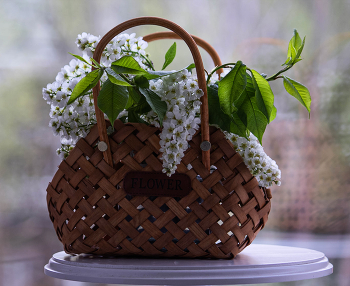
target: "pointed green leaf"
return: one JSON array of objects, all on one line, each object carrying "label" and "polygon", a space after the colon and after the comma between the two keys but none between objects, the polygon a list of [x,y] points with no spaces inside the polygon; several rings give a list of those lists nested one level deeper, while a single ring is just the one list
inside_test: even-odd
[{"label": "pointed green leaf", "polygon": [[97,68],[102,68],[100,64],[94,59],[92,57],[90,58],[92,62],[96,65]]},{"label": "pointed green leaf", "polygon": [[146,74],[147,72],[143,69],[142,69],[138,63],[133,57],[129,56],[125,56],[123,57],[112,63],[112,64],[111,68],[118,74],[122,73],[131,74]]},{"label": "pointed green leaf", "polygon": [[195,67],[195,64],[193,63],[191,64],[185,68],[187,69],[187,70],[191,72]]},{"label": "pointed green leaf", "polygon": [[108,117],[112,125],[120,112],[124,110],[128,101],[128,92],[126,87],[113,84],[109,79],[103,85],[98,97],[98,106]]},{"label": "pointed green leaf", "polygon": [[291,79],[285,76],[283,76],[283,83],[285,88],[287,92],[297,99],[308,111],[310,116],[311,101],[311,97],[309,92],[307,88],[303,85],[302,84]]},{"label": "pointed green leaf", "polygon": [[291,39],[288,46],[287,59],[285,63],[283,64],[286,65],[291,65],[293,62],[296,56],[296,51],[293,45],[293,43],[292,39]]},{"label": "pointed green leaf", "polygon": [[173,44],[168,50],[165,55],[165,61],[163,65],[162,70],[163,70],[174,60],[176,53],[176,42],[173,43]]},{"label": "pointed green leaf", "polygon": [[76,85],[69,99],[68,104],[70,104],[76,100],[79,97],[84,95],[92,89],[98,82],[102,76],[104,71],[102,70],[104,69],[95,69],[80,80]]},{"label": "pointed green leaf", "polygon": [[220,80],[219,85],[218,93],[220,104],[221,109],[225,114],[230,115],[234,110],[234,102],[237,101],[240,96],[244,90],[246,86],[247,82],[246,75],[246,66],[240,61],[238,61],[235,66],[224,78]]},{"label": "pointed green leaf", "polygon": [[162,121],[165,115],[167,110],[167,106],[166,102],[162,101],[160,97],[154,92],[150,89],[146,88],[141,88],[139,89],[142,94],[143,94],[146,99],[146,100],[151,107],[153,111],[157,114],[160,122],[160,125],[162,125]]},{"label": "pointed green leaf", "polygon": [[[182,70],[176,71],[147,71],[147,73],[142,75],[145,77],[149,80],[152,79],[161,78],[161,77],[177,73],[180,71],[184,70],[183,68]],[[185,68],[186,69],[189,71],[196,67],[195,66],[193,63]]]},{"label": "pointed green leaf", "polygon": [[86,63],[91,66],[91,64],[86,60],[82,57],[81,56],[70,53],[68,54],[70,54],[76,58]]},{"label": "pointed green leaf", "polygon": [[141,121],[134,119],[139,117],[140,114],[145,114],[152,110],[145,97],[140,92],[137,87],[128,87],[129,96],[135,104],[134,104],[127,108],[128,114],[132,116],[134,121],[129,121],[132,122],[141,122]]},{"label": "pointed green leaf", "polygon": [[273,107],[270,118],[270,122],[272,122],[276,117],[277,113],[277,109],[274,105]]},{"label": "pointed green leaf", "polygon": [[128,112],[128,122],[135,123],[142,123],[148,125],[148,123],[141,118],[140,117],[134,110]]},{"label": "pointed green leaf", "polygon": [[237,113],[233,113],[230,117],[230,130],[228,130],[232,133],[239,135],[239,136],[247,138],[248,134],[249,134],[247,129],[246,127],[239,117]]},{"label": "pointed green leaf", "polygon": [[149,80],[151,79],[155,79],[165,76],[175,73],[176,72],[162,71],[148,71],[147,74],[142,75],[147,79]]},{"label": "pointed green leaf", "polygon": [[296,60],[299,61],[302,59],[299,59],[300,56],[304,47],[305,43],[305,36],[300,47],[298,48],[296,56]]},{"label": "pointed green leaf", "polygon": [[127,82],[118,74],[111,68],[106,68],[106,72],[109,80],[114,84],[124,86],[132,86]]},{"label": "pointed green leaf", "polygon": [[141,100],[141,95],[136,87],[128,87],[128,91],[131,98],[132,96],[133,101],[138,104],[139,104],[140,98]]},{"label": "pointed green leaf", "polygon": [[238,113],[237,113],[242,122],[243,122],[250,132],[256,136],[261,144],[262,144],[262,140],[267,124],[267,120],[263,113],[259,110],[256,104],[256,100],[254,96],[250,96],[245,93],[244,94],[245,100],[244,100],[239,109]]},{"label": "pointed green leaf", "polygon": [[293,65],[302,59],[299,59],[305,43],[305,36],[302,42],[301,39],[297,31],[298,30],[294,30],[294,34],[289,43],[288,48],[287,60],[286,61],[283,65]]},{"label": "pointed green leaf", "polygon": [[152,110],[152,109],[146,100],[146,98],[142,95],[137,105],[135,105],[129,108],[128,111],[131,111],[137,114],[145,114]]},{"label": "pointed green leaf", "polygon": [[[135,102],[132,97],[133,96],[129,96],[131,95],[129,94],[127,103],[125,107],[126,110],[130,108]],[[129,93],[129,90],[128,91]]]},{"label": "pointed green leaf", "polygon": [[274,102],[274,96],[270,86],[267,80],[256,71],[255,70],[251,70],[253,83],[255,89],[255,93],[256,103],[259,109],[265,116],[269,124]]},{"label": "pointed green leaf", "polygon": [[251,133],[255,135],[262,144],[262,138],[266,128],[267,124],[267,120],[263,113],[259,109],[256,104],[255,91],[251,77],[247,73],[247,84],[246,88],[242,94],[239,101],[236,104],[238,109],[237,113],[239,117]]},{"label": "pointed green leaf", "polygon": [[242,104],[245,100],[247,96],[252,97],[256,96],[255,95],[255,91],[253,83],[252,78],[248,73],[246,73],[246,77],[247,83],[245,88],[241,95],[234,103],[235,107],[239,109]]},{"label": "pointed green leaf", "polygon": [[145,76],[141,75],[136,75],[134,79],[135,83],[138,87],[145,88],[149,88],[149,82]]},{"label": "pointed green leaf", "polygon": [[219,99],[218,94],[218,85],[212,85],[207,87],[208,94],[209,116],[209,124],[217,126],[223,130],[236,134],[243,137],[247,137],[247,131],[245,126],[241,120],[236,113],[229,115],[225,114],[221,111]]},{"label": "pointed green leaf", "polygon": [[294,35],[292,39],[292,43],[296,51],[299,49],[302,43],[301,39],[296,29],[294,29]]}]

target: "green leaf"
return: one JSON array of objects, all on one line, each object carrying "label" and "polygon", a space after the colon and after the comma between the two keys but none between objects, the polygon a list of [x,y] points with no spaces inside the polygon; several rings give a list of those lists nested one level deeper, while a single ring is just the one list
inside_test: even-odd
[{"label": "green leaf", "polygon": [[293,45],[292,39],[291,39],[288,46],[287,59],[285,63],[282,65],[292,65],[294,60],[296,56],[296,51]]},{"label": "green leaf", "polygon": [[257,105],[259,109],[265,116],[269,124],[274,102],[274,96],[270,86],[267,80],[256,71],[255,70],[251,70],[253,83],[255,90],[255,96]]},{"label": "green leaf", "polygon": [[[127,103],[125,107],[126,110],[130,108],[135,102],[132,97],[131,95],[130,97],[130,92],[129,94]],[[128,91],[129,92],[129,88]]]},{"label": "green leaf", "polygon": [[230,117],[231,122],[230,123],[230,132],[238,135],[242,137],[243,137],[247,138],[249,133],[246,127],[239,117],[237,113],[233,113]]},{"label": "green leaf", "polygon": [[246,99],[247,96],[252,97],[256,96],[255,95],[255,91],[253,83],[252,78],[247,72],[246,75],[247,83],[245,89],[242,93],[240,97],[234,102],[235,107],[238,109],[239,109],[242,104]]},{"label": "green leaf", "polygon": [[92,57],[90,58],[92,62],[97,66],[95,67],[102,68],[100,64],[94,59]]},{"label": "green leaf", "polygon": [[301,39],[297,31],[298,30],[294,30],[294,34],[289,43],[288,48],[287,58],[286,62],[282,65],[293,65],[302,59],[299,59],[305,43],[305,36],[302,42]]},{"label": "green leaf", "polygon": [[141,88],[139,89],[142,94],[143,94],[146,99],[146,100],[151,107],[153,111],[157,114],[160,122],[160,125],[162,125],[162,121],[165,115],[167,110],[167,106],[166,102],[162,101],[160,97],[154,92],[150,89],[146,88]]},{"label": "green leaf", "polygon": [[272,122],[276,117],[277,113],[277,109],[274,105],[273,107],[270,118],[270,122]]},{"label": "green leaf", "polygon": [[128,101],[128,92],[126,87],[113,84],[109,79],[103,85],[98,97],[98,106],[108,117],[112,125],[120,112],[124,110]]},{"label": "green leaf", "polygon": [[86,60],[82,57],[81,56],[70,53],[68,54],[70,54],[76,58],[86,63],[91,66],[91,64]]},{"label": "green leaf", "polygon": [[163,70],[174,60],[176,53],[176,42],[173,43],[173,44],[168,50],[165,55],[165,61],[163,65],[162,70]]},{"label": "green leaf", "polygon": [[220,127],[222,130],[230,132],[238,135],[243,137],[247,137],[247,132],[246,128],[244,124],[241,120],[236,113],[229,115],[226,114],[221,111],[219,99],[218,94],[218,88],[215,84],[207,87],[208,94],[209,116],[209,123],[216,126]]},{"label": "green leaf", "polygon": [[[142,76],[146,77],[148,80],[152,79],[161,78],[161,77],[177,73],[180,71],[184,70],[183,68],[182,70],[176,71],[147,71],[147,73]],[[196,66],[193,64],[191,64],[184,69],[187,69],[189,71],[191,71]]]},{"label": "green leaf", "polygon": [[148,73],[143,75],[146,79],[151,80],[149,79],[154,79],[169,75],[174,73],[176,72],[162,71],[148,71]]},{"label": "green leaf", "polygon": [[139,97],[141,98],[140,99],[137,104],[129,108],[128,111],[131,111],[137,114],[143,114],[147,113],[152,110],[152,109],[148,103],[145,97],[143,95]]},{"label": "green leaf", "polygon": [[302,60],[299,58],[301,54],[305,44],[305,36],[304,38],[301,45],[297,50],[296,61],[295,63],[298,61]]},{"label": "green leaf", "polygon": [[141,75],[136,75],[134,79],[135,83],[138,87],[145,88],[149,88],[149,82],[145,76]]},{"label": "green leaf", "polygon": [[256,136],[262,145],[262,140],[267,124],[267,120],[263,113],[258,109],[254,95],[249,97],[246,92],[241,96],[244,96],[244,100],[239,108],[237,113],[239,117],[252,134]]},{"label": "green leaf", "polygon": [[246,72],[247,82],[246,89],[249,94],[250,95],[254,96],[255,90],[252,77],[247,73]]},{"label": "green leaf", "polygon": [[294,29],[294,35],[291,40],[292,40],[292,43],[296,51],[297,50],[300,48],[300,47],[302,43],[301,39],[296,29]]},{"label": "green leaf", "polygon": [[132,111],[128,111],[128,122],[137,123],[141,123],[149,125],[148,124],[148,123],[141,118],[140,117],[135,111],[131,110]]},{"label": "green leaf", "polygon": [[141,98],[141,96],[137,88],[132,87],[128,87],[128,91],[130,96],[133,100],[135,103],[139,103],[139,102]]},{"label": "green leaf", "polygon": [[96,69],[89,73],[77,83],[69,99],[68,104],[70,104],[73,102],[79,97],[84,95],[94,87],[98,82],[102,76],[104,71],[102,70],[104,69]]},{"label": "green leaf", "polygon": [[135,75],[141,74],[139,75],[145,74],[148,72],[143,69],[142,69],[138,63],[133,57],[129,56],[125,56],[123,57],[112,63],[112,64],[111,68],[118,74],[124,73],[129,74],[137,74]]},{"label": "green leaf", "polygon": [[187,70],[191,72],[195,67],[195,64],[193,63],[191,64],[185,68],[187,69]]},{"label": "green leaf", "polygon": [[283,83],[285,88],[287,92],[297,99],[307,110],[309,113],[309,117],[310,115],[311,101],[311,97],[309,92],[307,88],[303,85],[302,84],[291,79],[285,76],[283,76]]},{"label": "green leaf", "polygon": [[107,75],[109,80],[114,84],[124,86],[132,86],[127,82],[118,74],[111,68],[106,68]]},{"label": "green leaf", "polygon": [[246,66],[240,61],[238,61],[233,69],[219,82],[219,86],[218,93],[220,104],[221,109],[225,114],[230,115],[234,110],[234,102],[238,100],[245,88],[247,83],[246,74]]},{"label": "green leaf", "polygon": [[147,123],[140,118],[139,114],[144,114],[152,110],[152,109],[146,100],[146,99],[139,91],[137,87],[128,87],[129,95],[129,99],[132,98],[132,100],[137,104],[132,106],[127,109],[129,122]]}]

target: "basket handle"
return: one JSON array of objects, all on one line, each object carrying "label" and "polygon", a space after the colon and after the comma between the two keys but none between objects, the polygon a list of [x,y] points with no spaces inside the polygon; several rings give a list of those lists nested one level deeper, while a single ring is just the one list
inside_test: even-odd
[{"label": "basket handle", "polygon": [[[191,34],[192,39],[193,38],[197,45],[204,49],[211,57],[215,66],[221,66],[222,64],[221,60],[218,54],[214,48],[207,42],[200,38]],[[152,33],[145,36],[143,36],[143,40],[147,42],[151,42],[156,40],[165,39],[181,39],[181,37],[175,33],[173,32],[155,32],[157,33]],[[223,68],[220,69],[215,72],[218,74],[220,80],[220,75],[223,71]]]},{"label": "basket handle", "polygon": [[[105,34],[96,47],[93,58],[99,63],[104,49],[107,45],[115,36],[128,29],[136,26],[147,25],[155,25],[167,28],[177,34],[185,41],[189,48],[193,57],[194,63],[196,67],[199,88],[203,90],[204,94],[201,98],[201,133],[203,146],[210,146],[209,139],[210,136],[209,131],[209,119],[208,104],[206,84],[205,73],[201,56],[197,45],[191,36],[182,28],[176,24],[168,20],[156,17],[139,17],[124,22],[118,25]],[[97,100],[100,89],[100,82],[93,89],[93,95],[98,129],[99,131],[100,141],[107,143],[107,148],[103,153],[105,161],[111,166],[113,166],[113,161],[108,138],[103,112],[97,107]],[[202,151],[202,161],[205,167],[209,170],[210,168],[210,147],[209,150]]]}]

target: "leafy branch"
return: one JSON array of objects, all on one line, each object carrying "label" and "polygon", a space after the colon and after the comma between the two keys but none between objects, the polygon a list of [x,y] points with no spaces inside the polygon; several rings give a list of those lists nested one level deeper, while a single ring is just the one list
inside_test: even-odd
[{"label": "leafy branch", "polygon": [[[268,82],[281,78],[286,91],[300,102],[310,114],[311,98],[308,89],[300,83],[282,74],[286,72],[302,59],[300,58],[305,42],[305,37],[302,41],[296,29],[288,46],[287,59],[283,65],[284,67],[276,73],[269,77],[250,68],[240,61],[233,63],[228,63],[215,67],[207,76],[207,85],[209,109],[209,123],[217,126],[226,131],[245,137],[251,132],[262,142],[263,135],[268,124],[273,121],[278,111],[274,105],[274,95]],[[80,56],[72,55],[95,68],[77,83],[68,102],[69,104],[86,94],[98,83],[105,72],[108,78],[102,85],[98,100],[98,106],[108,117],[112,123],[124,109],[128,111],[128,122],[145,122],[141,117],[152,110],[158,117],[161,125],[167,110],[167,104],[161,100],[159,95],[150,89],[149,81],[154,80],[175,73],[163,70],[174,60],[176,54],[176,42],[165,53],[165,60],[161,71],[156,71],[151,61],[146,57],[130,50],[125,51],[131,54],[115,61],[107,68],[102,66],[91,58],[91,64]],[[227,75],[213,85],[210,85],[210,80],[216,71],[222,68],[231,68]],[[149,70],[143,69],[135,59],[130,55],[137,55],[146,61]],[[186,68],[190,71],[195,65],[191,64]]]},{"label": "leafy branch", "polygon": [[[294,29],[294,34],[288,45],[287,59],[283,65],[285,67],[273,75],[268,77],[246,66],[240,61],[233,63],[224,64],[213,69],[209,75],[207,81],[208,85],[213,73],[222,68],[231,68],[230,72],[214,86],[208,87],[209,113],[209,120],[210,124],[218,125],[223,130],[243,136],[249,132],[253,133],[259,140],[262,144],[262,138],[267,125],[276,117],[277,110],[274,104],[274,95],[269,84],[269,82],[283,77],[283,83],[286,91],[294,97],[306,108],[310,116],[311,98],[308,89],[303,85],[281,74],[292,68],[295,64],[301,60],[300,56],[305,43],[305,37],[302,41],[297,31]],[[244,130],[241,129],[244,125]]]},{"label": "leafy branch", "polygon": [[[72,103],[82,96],[89,92],[99,81],[105,71],[108,78],[102,85],[98,98],[98,106],[108,117],[112,124],[122,111],[127,108],[129,116],[129,122],[145,122],[141,119],[141,115],[152,110],[156,113],[161,124],[167,110],[167,106],[165,102],[161,100],[160,96],[149,88],[149,80],[156,79],[173,73],[175,72],[158,71],[154,71],[153,65],[145,56],[141,55],[148,63],[153,70],[147,71],[140,67],[139,63],[131,56],[125,56],[113,62],[109,68],[103,67],[91,57],[92,65],[82,57],[72,54],[73,56],[95,68],[95,69],[82,78],[75,87],[69,99],[68,104]],[[165,60],[162,71],[174,60],[176,52],[176,44],[174,43],[169,49],[165,56]],[[191,65],[187,69],[195,67]],[[134,52],[128,50],[132,55]]]}]

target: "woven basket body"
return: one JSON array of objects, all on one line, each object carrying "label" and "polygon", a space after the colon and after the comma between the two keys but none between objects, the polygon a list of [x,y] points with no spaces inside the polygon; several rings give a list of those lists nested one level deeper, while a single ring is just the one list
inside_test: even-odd
[{"label": "woven basket body", "polygon": [[[133,255],[179,257],[199,257],[232,258],[251,243],[261,228],[265,225],[270,209],[270,202],[267,198],[264,189],[259,188],[258,183],[222,132],[214,127],[210,128],[211,142],[210,161],[217,169],[211,172],[206,169],[201,161],[201,151],[199,147],[201,140],[199,133],[189,142],[190,146],[178,167],[178,172],[188,174],[191,179],[192,191],[184,198],[132,196],[127,195],[123,189],[123,178],[128,171],[137,170],[162,172],[159,148],[159,129],[141,124],[124,124],[117,120],[114,126],[116,131],[109,139],[114,161],[121,162],[112,169],[103,159],[102,153],[95,147],[99,139],[97,125],[93,128],[86,138],[80,139],[66,160],[61,163],[57,172],[47,189],[47,200],[50,216],[59,239],[61,240],[67,253],[86,253],[120,255]],[[186,164],[190,164],[194,167],[188,171]]]},{"label": "woven basket body", "polygon": [[[103,49],[115,35],[126,29],[137,25],[150,24],[159,25],[170,29],[178,34],[174,37],[168,33],[160,33],[149,35],[149,40],[166,36],[174,38],[181,36],[189,46],[195,62],[199,86],[203,91],[201,110],[201,130],[194,135],[176,171],[185,175],[189,183],[188,194],[182,197],[170,196],[160,196],[130,195],[125,192],[124,183],[125,176],[131,171],[150,172],[162,175],[162,165],[159,140],[161,129],[138,123],[129,123],[125,124],[118,120],[114,124],[114,133],[107,136],[106,127],[110,122],[104,120],[103,113],[97,108],[98,85],[93,89],[97,123],[86,137],[79,140],[67,158],[62,162],[47,189],[47,201],[49,213],[58,237],[63,244],[65,252],[74,254],[87,253],[122,256],[129,255],[180,257],[232,258],[250,244],[267,220],[271,205],[265,189],[260,187],[231,143],[219,129],[209,126],[208,107],[204,69],[196,43],[204,47],[212,57],[216,65],[222,65],[214,49],[202,40],[191,36],[180,27],[168,20],[152,17],[143,17],[127,21],[114,28],[103,37],[96,48],[94,55],[95,60],[99,61]],[[210,140],[211,149],[202,151],[200,147],[202,143]],[[101,140],[108,147],[102,152],[96,147]],[[193,169],[186,168],[190,164]]]}]

